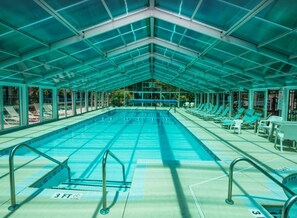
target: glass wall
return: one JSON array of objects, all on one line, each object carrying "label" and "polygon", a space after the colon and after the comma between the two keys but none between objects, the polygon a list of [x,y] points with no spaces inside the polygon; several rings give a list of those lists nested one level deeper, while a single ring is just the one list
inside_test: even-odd
[{"label": "glass wall", "polygon": [[289,93],[289,97],[288,114],[288,120],[291,121],[297,121],[297,90],[290,90]]},{"label": "glass wall", "polygon": [[59,118],[63,118],[67,116],[67,107],[66,90],[64,89],[58,89],[58,116]]},{"label": "glass wall", "polygon": [[265,91],[255,91],[254,94],[254,103],[253,108],[255,111],[256,112],[264,114],[265,110],[265,106],[264,102],[265,96]]},{"label": "glass wall", "polygon": [[[28,108],[29,114],[30,114],[36,118],[36,122],[35,123],[40,122],[40,109],[39,98],[40,100],[39,91],[39,87],[28,87]],[[30,122],[30,120],[29,119],[29,124],[33,124],[34,122]]]},{"label": "glass wall", "polygon": [[1,125],[1,129],[5,129],[13,127],[20,126],[21,125],[20,118],[20,88],[17,86],[0,86],[1,91],[3,96],[2,102],[0,105],[2,104],[3,105],[3,109],[1,109],[2,117]]},{"label": "glass wall", "polygon": [[81,92],[80,91],[76,91],[76,103],[75,101],[76,107],[76,112],[77,114],[81,114],[82,112],[82,106],[81,103],[82,105],[81,99],[82,101],[81,96]]},{"label": "glass wall", "polygon": [[52,93],[52,89],[42,89],[43,97],[43,118],[44,120],[48,120],[53,118],[53,102]]},{"label": "glass wall", "polygon": [[248,102],[249,104],[248,99],[248,93],[247,91],[245,92],[240,92],[240,99],[239,108],[243,108],[247,109],[248,107]]},{"label": "glass wall", "polygon": [[279,108],[278,107],[279,90],[268,90],[268,97],[267,106],[267,110],[268,116],[269,114],[278,116],[282,114],[280,114],[281,109]]}]

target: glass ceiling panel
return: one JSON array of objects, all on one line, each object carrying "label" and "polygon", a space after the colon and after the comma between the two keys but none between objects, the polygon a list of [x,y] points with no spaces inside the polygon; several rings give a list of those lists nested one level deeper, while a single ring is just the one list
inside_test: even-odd
[{"label": "glass ceiling panel", "polygon": [[[95,0],[91,0],[87,1],[82,1],[82,3],[77,4],[73,4],[69,1],[67,7],[59,7],[58,13],[64,18],[73,26],[78,30],[82,30],[98,24],[111,19],[105,9],[101,1]],[[61,1],[57,1],[56,0],[55,5],[60,4]],[[52,2],[48,3],[52,6],[53,6]]]},{"label": "glass ceiling panel", "polygon": [[12,31],[10,29],[2,25],[0,21],[0,38],[3,34],[7,34],[10,32],[8,31]]},{"label": "glass ceiling panel", "polygon": [[149,53],[150,49],[150,47],[148,46],[143,46],[141,47],[140,47],[136,49],[132,50],[134,51],[129,52],[129,55],[133,56],[131,57],[136,57],[144,54]]},{"label": "glass ceiling panel", "polygon": [[[247,22],[240,28],[235,32],[232,35],[250,42],[257,44],[259,44],[277,36],[285,32],[285,30],[284,29],[270,23],[265,22],[261,20],[257,19],[254,18]],[[251,37],[251,31],[253,35],[253,37]]]},{"label": "glass ceiling panel", "polygon": [[270,58],[253,52],[251,52],[247,54],[242,56],[243,59],[244,57],[246,62],[250,61],[250,62],[254,61],[256,63],[265,63],[273,61],[274,60]]},{"label": "glass ceiling panel", "polygon": [[42,55],[40,55],[34,58],[33,60],[42,61],[40,62],[50,63],[50,62],[55,60],[58,59],[65,58],[65,55],[60,53],[59,51],[51,51],[53,52],[46,53]]},{"label": "glass ceiling panel", "polygon": [[62,48],[61,50],[62,50],[69,54],[74,54],[85,51],[85,50],[89,50],[93,48],[88,47],[90,46],[88,45],[83,41],[75,43]]},{"label": "glass ceiling panel", "polygon": [[5,21],[12,25],[17,27],[18,28],[23,27],[25,26],[49,17],[49,14],[38,6],[34,1],[28,1],[24,2],[23,0],[12,0],[14,1],[6,0],[1,0],[0,3],[1,12],[0,15],[0,19]]},{"label": "glass ceiling panel", "polygon": [[106,41],[111,40],[118,37],[119,36],[118,31],[114,29],[114,30],[103,33],[99,35],[93,37],[89,39],[91,42],[95,43],[99,42],[97,43],[102,43]]},{"label": "glass ceiling panel", "polygon": [[222,63],[228,60],[232,59],[237,56],[235,56],[227,53],[226,52],[215,49],[212,49],[211,51],[210,49],[206,55],[208,57],[214,57],[214,60],[218,61]]},{"label": "glass ceiling panel", "polygon": [[286,55],[289,55],[296,54],[297,50],[297,33],[295,32],[291,34],[278,40],[273,42],[273,43],[267,45],[266,47],[270,48],[274,50],[282,53]]},{"label": "glass ceiling panel", "polygon": [[137,10],[147,7],[149,4],[149,0],[126,0],[128,8],[128,12],[130,13],[136,10]]},{"label": "glass ceiling panel", "polygon": [[63,58],[65,59],[60,59],[56,61],[53,61],[52,64],[56,66],[61,68],[65,68],[69,66],[72,66],[78,64],[78,62],[71,58]]},{"label": "glass ceiling panel", "polygon": [[6,68],[10,70],[21,71],[25,71],[30,70],[30,68],[40,65],[31,61],[22,61],[24,62],[20,62],[14,65],[8,67]]},{"label": "glass ceiling panel", "polygon": [[202,34],[198,32],[193,31],[188,29],[185,36],[184,40],[188,40],[186,39],[189,38],[205,43],[210,44],[217,40],[213,38]]},{"label": "glass ceiling panel", "polygon": [[242,4],[240,8],[238,5],[232,3],[232,4],[225,1],[211,0],[203,1],[203,2],[197,14],[194,19],[209,25],[219,28],[223,30],[227,30],[246,14],[249,12],[245,9],[253,7],[260,2],[260,0],[238,1],[235,2],[238,4],[238,3]]},{"label": "glass ceiling panel", "polygon": [[101,42],[95,46],[99,47],[98,46],[102,49],[100,50],[102,50],[106,52],[114,49],[118,47],[120,47],[124,45],[124,43],[119,35],[115,38],[113,38],[109,40],[107,40],[101,43]]},{"label": "glass ceiling panel", "polygon": [[266,8],[261,12],[258,15],[259,17],[267,20],[276,24],[281,25],[285,27],[292,28],[296,28],[297,18],[296,14],[297,8],[296,0],[277,0],[279,1],[274,1]]},{"label": "glass ceiling panel", "polygon": [[125,5],[125,1],[121,0],[116,0],[110,1],[106,0],[105,2],[108,8],[112,14],[113,18],[114,18],[120,15],[125,14],[126,14],[128,9],[127,5]]},{"label": "glass ceiling panel", "polygon": [[101,55],[93,49],[89,49],[87,50],[86,50],[82,52],[74,54],[73,56],[79,59],[80,60],[86,61],[89,60],[96,58],[101,57]]},{"label": "glass ceiling panel", "polygon": [[6,43],[1,43],[1,49],[2,49],[13,52],[17,52],[18,54],[26,52],[38,47],[40,47],[40,44],[20,34],[15,32],[11,32],[10,34],[5,35],[0,38],[1,41]]},{"label": "glass ceiling panel", "polygon": [[216,50],[220,50],[220,52],[233,54],[233,55],[237,56],[242,54],[246,52],[247,52],[247,50],[238,46],[231,44],[221,41],[220,43],[216,45],[214,49]]},{"label": "glass ceiling panel", "polygon": [[162,9],[167,10],[173,12],[177,14],[180,14],[184,16],[191,17],[199,1],[197,0],[157,0],[156,2],[156,6]]},{"label": "glass ceiling panel", "polygon": [[197,54],[201,52],[207,47],[208,47],[208,45],[192,39],[188,38],[187,39],[182,41],[181,46],[188,48],[196,52],[197,52]]},{"label": "glass ceiling panel", "polygon": [[173,59],[178,61],[184,64],[187,64],[191,62],[194,58],[192,57],[186,56],[181,54],[177,52],[172,56]]},{"label": "glass ceiling panel", "polygon": [[[27,26],[29,27],[24,28],[24,31],[34,36],[43,41],[48,43],[52,43],[65,38],[69,37],[73,35],[73,33],[60,23],[54,18],[50,18],[50,19],[45,20],[42,22],[37,23],[33,25]],[[47,26],[46,27],[46,28],[43,27]]]}]

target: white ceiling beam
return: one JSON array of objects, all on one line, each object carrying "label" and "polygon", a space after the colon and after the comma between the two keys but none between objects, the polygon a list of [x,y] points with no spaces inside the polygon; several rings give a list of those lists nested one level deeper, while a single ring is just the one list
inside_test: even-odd
[{"label": "white ceiling beam", "polygon": [[172,23],[205,35],[218,39],[224,42],[232,44],[248,50],[265,56],[271,58],[276,59],[282,62],[296,66],[297,66],[297,60],[291,60],[285,55],[266,48],[260,48],[255,44],[233,36],[224,36],[224,31],[220,29],[216,28],[210,26],[183,16],[168,12],[169,11],[162,10],[156,7],[152,12],[152,16],[170,23]]},{"label": "white ceiling beam", "polygon": [[48,47],[40,47],[32,50],[23,54],[22,54],[20,58],[16,57],[7,60],[0,63],[0,68],[4,68],[15,64],[35,57],[58,49],[81,41],[82,40],[87,39],[106,32],[128,25],[131,23],[139,21],[146,18],[150,17],[151,13],[151,9],[146,8],[145,9],[137,11],[136,12],[123,15],[108,21],[92,27],[81,31],[83,33],[79,36],[72,36],[62,40],[53,43]]}]

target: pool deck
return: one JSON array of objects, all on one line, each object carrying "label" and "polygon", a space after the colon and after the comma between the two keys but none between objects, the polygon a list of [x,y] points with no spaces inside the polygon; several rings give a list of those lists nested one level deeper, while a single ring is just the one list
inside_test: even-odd
[{"label": "pool deck", "polygon": [[[51,189],[40,189],[29,187],[18,191],[17,200],[21,202],[26,201],[15,212],[11,212],[6,209],[10,205],[9,196],[9,186],[7,156],[0,157],[0,186],[1,190],[0,203],[0,217],[38,218],[67,217],[77,218],[86,217],[121,217],[130,218],[140,217],[144,218],[151,217],[188,217],[225,218],[272,217],[260,205],[282,205],[287,199],[282,189],[249,164],[242,162],[237,164],[235,168],[233,190],[234,205],[229,205],[225,203],[228,191],[228,169],[231,161],[239,157],[247,157],[266,169],[275,178],[281,181],[284,176],[297,170],[296,150],[286,149],[282,152],[274,148],[274,144],[264,137],[256,135],[252,129],[242,130],[242,134],[235,134],[231,131],[223,128],[212,121],[205,121],[188,113],[183,109],[177,109],[176,113],[169,111],[207,146],[221,160],[216,162],[211,161],[175,162],[166,164],[156,161],[139,159],[130,190],[117,192],[110,190],[108,194],[108,205],[112,204],[109,215],[101,215],[99,211],[102,207],[101,192],[87,191],[72,191],[71,194],[77,198],[54,198],[59,194],[68,194],[63,191]],[[1,149],[13,146],[49,132],[58,130],[105,112],[106,110],[89,112],[82,115],[21,130],[0,136]],[[21,179],[27,181],[26,186],[32,182],[32,176],[29,176],[30,180],[26,180],[26,176],[34,174],[39,176],[47,172],[51,166],[43,160],[36,160],[29,165],[29,169],[17,170],[16,182]],[[45,163],[47,168],[40,172],[37,167],[43,167]],[[16,165],[21,164],[22,160],[17,160]]]}]

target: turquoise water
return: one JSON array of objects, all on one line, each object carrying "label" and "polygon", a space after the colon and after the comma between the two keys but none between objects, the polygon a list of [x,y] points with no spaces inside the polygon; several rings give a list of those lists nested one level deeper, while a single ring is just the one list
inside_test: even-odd
[{"label": "turquoise water", "polygon": [[[132,181],[133,173],[138,160],[152,160],[159,161],[165,165],[174,162],[178,165],[181,161],[214,160],[219,160],[196,138],[171,115],[167,111],[151,110],[117,110],[109,113],[109,115],[101,115],[91,122],[73,130],[64,135],[60,135],[47,142],[41,141],[34,145],[39,150],[53,157],[64,156],[70,157],[68,163],[71,169],[72,174],[72,178],[83,179],[101,179],[102,156],[105,150],[109,149],[125,164],[127,180]],[[107,176],[112,179],[117,180],[121,179],[121,168],[111,157],[108,159]]]}]

